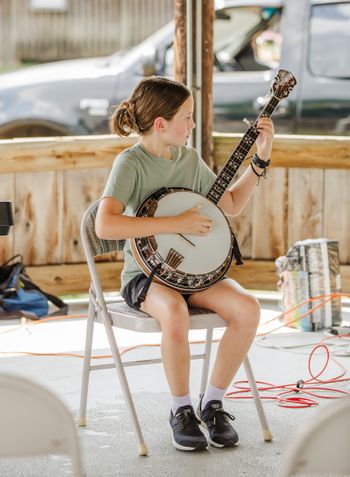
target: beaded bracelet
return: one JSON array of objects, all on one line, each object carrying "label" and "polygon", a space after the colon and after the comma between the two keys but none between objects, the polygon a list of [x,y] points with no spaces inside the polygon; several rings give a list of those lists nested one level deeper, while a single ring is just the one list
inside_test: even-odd
[{"label": "beaded bracelet", "polygon": [[264,169],[268,167],[271,161],[269,159],[266,161],[263,160],[259,158],[260,157],[256,154],[254,154],[252,161],[257,167]]}]

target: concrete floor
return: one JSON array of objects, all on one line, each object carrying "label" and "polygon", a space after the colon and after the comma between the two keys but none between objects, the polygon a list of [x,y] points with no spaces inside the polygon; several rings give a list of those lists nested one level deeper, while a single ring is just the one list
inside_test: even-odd
[{"label": "concrete floor", "polygon": [[[229,476],[276,476],[284,453],[294,433],[307,419],[311,419],[317,408],[297,409],[280,408],[274,401],[265,401],[265,410],[274,438],[272,443],[264,442],[254,403],[249,400],[224,400],[225,409],[236,416],[235,425],[240,437],[240,443],[236,448],[224,450],[210,448],[206,453],[194,454],[177,451],[172,445],[168,416],[171,403],[162,365],[127,368],[127,374],[149,451],[149,457],[138,457],[137,445],[115,370],[106,370],[92,373],[88,399],[87,428],[77,428],[86,474],[90,477],[127,476],[209,476],[219,474]],[[309,333],[292,330],[283,330],[264,339],[257,338],[251,348],[250,357],[257,380],[278,384],[296,382],[300,379],[308,379],[307,359],[312,346],[325,337],[323,332]],[[22,356],[13,354],[0,354],[1,372],[21,375],[31,379],[53,391],[70,409],[76,420],[78,415],[82,362],[79,358],[57,356],[47,357]],[[72,352],[83,353],[85,326],[85,319],[72,319],[64,322],[54,322],[38,325],[25,325],[11,333],[1,334],[18,324],[12,322],[0,323],[0,351]],[[18,477],[64,476],[73,475],[69,459],[57,456],[33,458],[0,459],[0,476]],[[159,343],[160,335],[141,334],[123,331],[119,333],[120,347],[144,343]],[[201,362],[197,360],[191,364],[191,389],[193,404],[197,406],[200,381]],[[93,354],[108,354],[108,346],[102,325],[96,324]],[[267,296],[262,295],[263,321],[280,313],[276,303]],[[127,359],[159,356],[159,348],[141,348],[126,355]],[[319,354],[313,362],[315,372],[323,366],[325,354]],[[333,363],[326,372],[324,379],[340,373]],[[79,303],[71,307],[71,313],[85,312],[87,308]],[[350,307],[343,308],[343,320],[350,322]],[[349,370],[349,356],[336,359]],[[310,347],[285,350],[282,346],[298,346],[309,343]],[[199,339],[204,336],[202,332],[191,332],[190,339]],[[235,379],[245,379],[244,370],[240,369]],[[338,387],[350,390],[349,381]],[[318,408],[326,404],[328,400],[320,400]],[[201,345],[192,345],[192,350],[199,350]],[[217,345],[213,344],[213,357],[215,357]],[[222,330],[216,330],[216,337],[220,336]]]}]

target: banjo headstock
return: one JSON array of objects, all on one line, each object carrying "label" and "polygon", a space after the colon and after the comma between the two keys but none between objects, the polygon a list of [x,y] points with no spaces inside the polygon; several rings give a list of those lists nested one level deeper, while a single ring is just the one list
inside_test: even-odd
[{"label": "banjo headstock", "polygon": [[289,71],[285,70],[279,70],[277,74],[271,87],[271,92],[270,90],[271,95],[275,96],[280,100],[287,97],[297,83],[297,82],[293,75]]}]

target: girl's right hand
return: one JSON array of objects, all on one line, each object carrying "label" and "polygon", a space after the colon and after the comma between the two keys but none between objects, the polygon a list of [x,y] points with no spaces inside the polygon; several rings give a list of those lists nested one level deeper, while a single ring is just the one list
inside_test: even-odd
[{"label": "girl's right hand", "polygon": [[212,230],[213,224],[212,220],[207,216],[200,214],[200,210],[203,204],[197,204],[196,206],[176,216],[176,232],[178,233],[196,235],[205,236]]}]

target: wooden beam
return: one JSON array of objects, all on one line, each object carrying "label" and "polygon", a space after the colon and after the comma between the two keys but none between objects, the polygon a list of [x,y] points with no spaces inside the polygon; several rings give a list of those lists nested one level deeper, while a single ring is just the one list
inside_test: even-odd
[{"label": "wooden beam", "polygon": [[202,135],[202,156],[205,162],[213,169],[214,162],[213,127],[213,60],[214,56],[213,47],[213,30],[215,10],[214,9],[214,0],[207,0],[202,2],[202,43],[201,47],[202,53]]},{"label": "wooden beam", "polygon": [[[128,147],[132,146],[137,140],[136,136],[121,138],[111,135],[65,137],[0,140],[0,174],[23,172],[37,172],[90,169],[111,167],[115,156]],[[318,136],[276,135],[274,142],[271,167],[304,168],[350,169],[350,136]],[[232,134],[214,133],[214,162],[216,166],[223,165],[242,136],[241,134]]]},{"label": "wooden beam", "polygon": [[30,138],[6,140],[0,140],[1,157],[0,166],[0,173],[35,172],[57,171],[71,169],[90,169],[107,167],[111,167],[113,161],[117,155],[125,149],[132,146],[137,140],[136,135],[123,138],[111,135],[101,135],[99,136],[75,136],[40,138]]},{"label": "wooden beam", "polygon": [[[38,266],[30,267],[26,267],[27,273],[33,281],[35,283],[46,292],[61,295],[83,293],[87,293],[90,285],[90,278],[87,263],[81,263],[79,264]],[[115,262],[98,262],[96,265],[103,287],[105,291],[120,290],[120,276],[123,266],[123,261],[117,261]]]},{"label": "wooden beam", "polygon": [[[350,168],[350,136],[310,136],[288,135],[276,135],[273,144],[271,167],[304,168],[317,168],[346,169]],[[242,134],[230,134],[214,133],[214,162],[216,166],[223,165],[240,140]]]},{"label": "wooden beam", "polygon": [[[62,295],[82,293],[87,293],[90,285],[90,279],[87,264],[73,264],[71,265],[59,265],[27,267],[27,271],[32,280],[46,292],[58,295]],[[277,287],[277,276],[274,261],[266,261],[244,260],[244,265],[240,266],[232,265],[229,271],[229,276],[233,278],[246,288],[251,289],[276,291]],[[97,268],[104,291],[115,291],[120,289],[120,276],[123,266],[123,261],[115,262],[101,262],[97,263]],[[350,265],[344,265],[340,267],[342,282],[342,291],[350,293]]]},{"label": "wooden beam", "polygon": [[[202,1],[202,45],[196,45],[197,40],[196,31],[197,2],[193,0],[193,5],[192,10],[193,14],[192,35],[193,49],[192,47],[193,65],[193,70],[191,73],[193,80],[193,95],[196,96],[196,89],[198,74],[196,60],[196,52],[201,51],[202,58],[201,85],[202,110],[201,117],[202,135],[201,144],[203,160],[211,167],[213,167],[213,140],[212,136],[213,118],[213,105],[212,101],[213,97],[212,89],[213,75],[213,33],[214,11],[214,0],[210,0]],[[186,0],[175,0],[175,30],[174,53],[174,76],[176,80],[184,84],[187,84],[186,41]],[[196,107],[196,97],[195,99],[195,109]]]},{"label": "wooden beam", "polygon": [[174,50],[174,76],[175,80],[183,84],[186,84],[186,0],[175,0],[175,17],[174,15],[175,23]]}]

